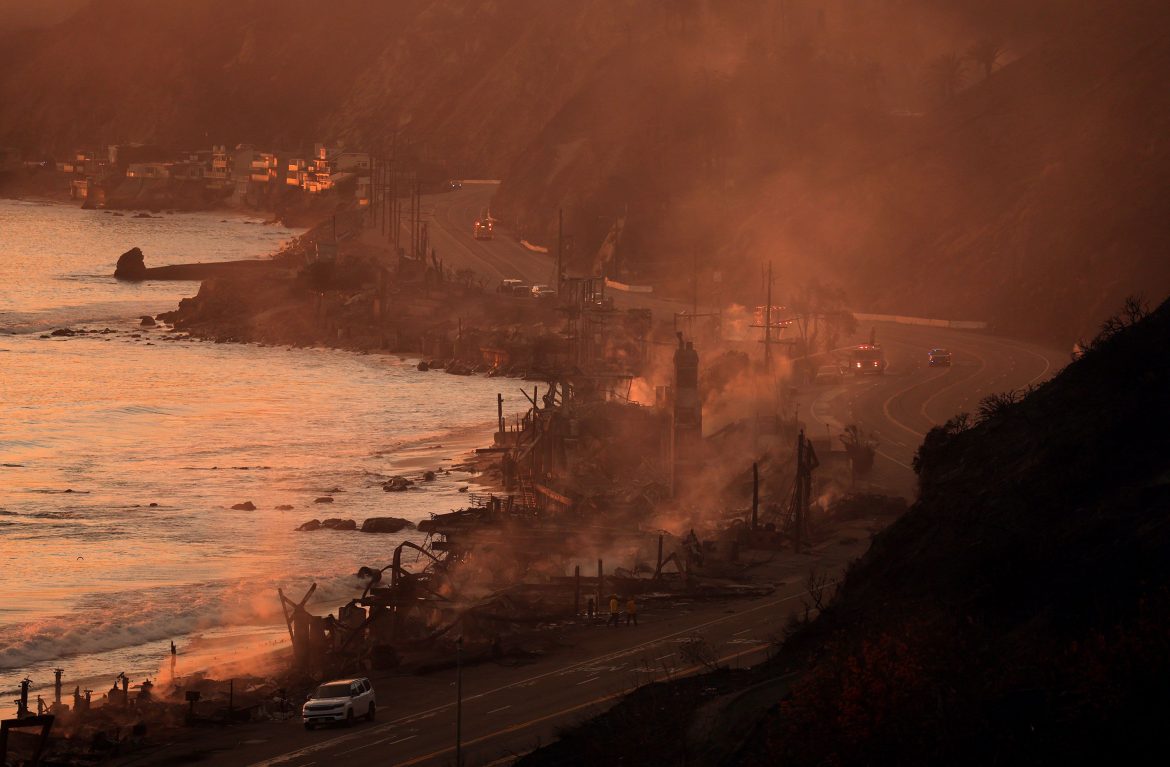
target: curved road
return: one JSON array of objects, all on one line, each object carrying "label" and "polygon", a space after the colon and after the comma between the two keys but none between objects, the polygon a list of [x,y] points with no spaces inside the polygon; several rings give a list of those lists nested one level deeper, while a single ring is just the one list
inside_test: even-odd
[{"label": "curved road", "polygon": [[[683,599],[642,613],[642,627],[617,630],[596,625],[571,627],[560,638],[564,649],[520,668],[488,663],[464,671],[463,741],[466,766],[501,765],[555,737],[557,729],[605,709],[628,690],[654,680],[700,671],[679,652],[684,641],[702,636],[728,664],[759,662],[805,595],[804,578],[812,564],[832,571],[864,551],[865,541],[835,548],[837,560],[817,562],[794,554],[777,592],[766,598],[692,604]],[[880,443],[874,483],[912,494],[915,480],[910,468],[917,445],[930,428],[963,411],[975,411],[982,396],[1037,383],[1054,374],[1067,360],[1067,354],[1032,344],[972,332],[880,323],[873,326],[890,363],[886,374],[800,389],[798,399],[801,414],[813,438],[835,437],[844,424],[857,423]],[[294,721],[237,728],[226,743],[177,743],[134,760],[133,764],[178,763],[187,755],[213,756],[215,764],[243,767],[323,767],[327,765],[453,765],[455,673],[450,670],[423,676],[375,675],[380,721],[346,729],[307,733]],[[512,277],[529,282],[551,282],[552,258],[526,250],[504,234],[488,242],[473,240],[470,225],[491,200],[494,184],[466,184],[463,190],[423,198],[433,247],[448,266],[473,269],[490,282]],[[926,351],[937,345],[954,353],[953,367],[933,369],[926,366]],[[623,305],[651,305],[655,312],[675,312],[679,306],[668,301],[615,296]],[[860,333],[867,338],[872,325],[864,323]]]},{"label": "curved road", "polygon": [[[912,496],[914,491],[913,457],[926,432],[961,412],[976,413],[981,399],[992,394],[1038,384],[1055,374],[1068,360],[1068,354],[1037,345],[975,332],[885,323],[866,323],[862,329],[875,328],[878,342],[886,349],[889,366],[885,375],[850,378],[833,386],[809,387],[801,392],[802,417],[813,437],[839,433],[844,424],[857,424],[878,442],[879,462],[874,476],[879,484]],[[952,367],[930,368],[927,364],[927,351],[934,346],[947,347],[953,354]]]},{"label": "curved road", "polygon": [[[885,347],[889,364],[886,375],[867,377],[828,387],[807,387],[798,398],[802,416],[813,438],[824,436],[826,424],[834,436],[844,424],[856,423],[877,438],[881,460],[875,477],[882,486],[909,494],[914,492],[914,478],[910,469],[917,446],[930,428],[964,411],[976,413],[980,399],[990,394],[1038,383],[1058,372],[1069,360],[1067,352],[977,332],[885,323],[862,323],[856,343],[867,339],[871,325],[876,328],[877,340]],[[466,183],[461,190],[424,197],[423,206],[432,244],[447,265],[475,270],[490,284],[512,277],[528,283],[551,283],[554,269],[552,256],[527,250],[511,237],[505,226],[493,241],[477,241],[471,236],[474,219],[490,206],[496,183]],[[610,290],[618,307],[648,306],[660,320],[689,307],[670,300]],[[926,362],[928,349],[938,346],[954,352],[952,368],[928,368]]]}]

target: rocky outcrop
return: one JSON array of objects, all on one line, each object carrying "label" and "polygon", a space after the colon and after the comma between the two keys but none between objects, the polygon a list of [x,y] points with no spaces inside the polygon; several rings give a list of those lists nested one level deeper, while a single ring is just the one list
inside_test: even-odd
[{"label": "rocky outcrop", "polygon": [[401,476],[395,476],[383,485],[383,490],[387,492],[402,492],[407,490],[415,483]]},{"label": "rocky outcrop", "polygon": [[310,520],[297,527],[295,531],[337,530],[342,531],[353,531],[357,529],[356,521],[351,519],[329,518],[322,521],[315,519]]},{"label": "rocky outcrop", "polygon": [[149,315],[145,315],[140,318],[140,326],[145,327],[153,327],[157,325],[156,319]]},{"label": "rocky outcrop", "polygon": [[396,533],[405,529],[409,529],[414,527],[413,523],[406,519],[394,517],[375,517],[367,518],[361,525],[361,532],[368,533]]},{"label": "rocky outcrop", "polygon": [[116,279],[131,281],[140,281],[146,279],[147,270],[145,266],[143,251],[137,246],[119,256],[114,275]]},{"label": "rocky outcrop", "polygon": [[249,259],[211,263],[176,264],[149,268],[145,266],[143,251],[137,246],[119,256],[114,275],[116,279],[128,281],[163,280],[201,281],[243,274],[262,275],[285,271],[272,260]]},{"label": "rocky outcrop", "polygon": [[240,503],[236,504],[231,507],[233,510],[248,511],[254,511],[258,508],[250,501]]}]

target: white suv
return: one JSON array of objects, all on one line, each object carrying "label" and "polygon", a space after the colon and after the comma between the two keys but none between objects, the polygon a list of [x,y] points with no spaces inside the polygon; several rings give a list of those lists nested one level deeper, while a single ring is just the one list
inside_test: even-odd
[{"label": "white suv", "polygon": [[376,703],[374,689],[367,678],[336,680],[322,684],[314,692],[309,695],[302,712],[305,729],[312,729],[316,724],[343,721],[348,725],[352,724],[357,716],[363,716],[373,722],[376,712]]}]

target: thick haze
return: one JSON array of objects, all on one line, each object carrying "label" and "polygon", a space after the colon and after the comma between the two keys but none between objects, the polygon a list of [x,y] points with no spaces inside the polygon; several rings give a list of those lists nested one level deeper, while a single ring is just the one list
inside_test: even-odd
[{"label": "thick haze", "polygon": [[1003,330],[1072,344],[1135,291],[1159,301],[1170,289],[1161,185],[1170,164],[1170,110],[1163,88],[1170,67],[1170,14],[1160,2],[953,0],[653,0],[372,2],[324,0],[96,0],[59,26],[10,35],[0,59],[0,144],[57,154],[74,146],[138,140],[185,148],[246,141],[286,149],[319,139],[390,151],[442,174],[503,177],[497,213],[530,240],[548,242],[558,207],[564,207],[579,269],[594,265],[596,248],[616,221],[625,225],[609,271],[628,281],[656,281],[687,290],[697,254],[702,292],[721,302],[759,303],[761,265],[773,261],[782,302],[813,280],[842,288],[854,309],[986,321]]}]

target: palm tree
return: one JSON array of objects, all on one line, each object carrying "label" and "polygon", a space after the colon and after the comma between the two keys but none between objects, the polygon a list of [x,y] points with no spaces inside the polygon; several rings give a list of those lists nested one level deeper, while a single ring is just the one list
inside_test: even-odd
[{"label": "palm tree", "polygon": [[990,39],[983,39],[975,43],[968,49],[967,57],[982,68],[986,79],[990,76],[1003,53],[1002,49],[998,43]]}]

